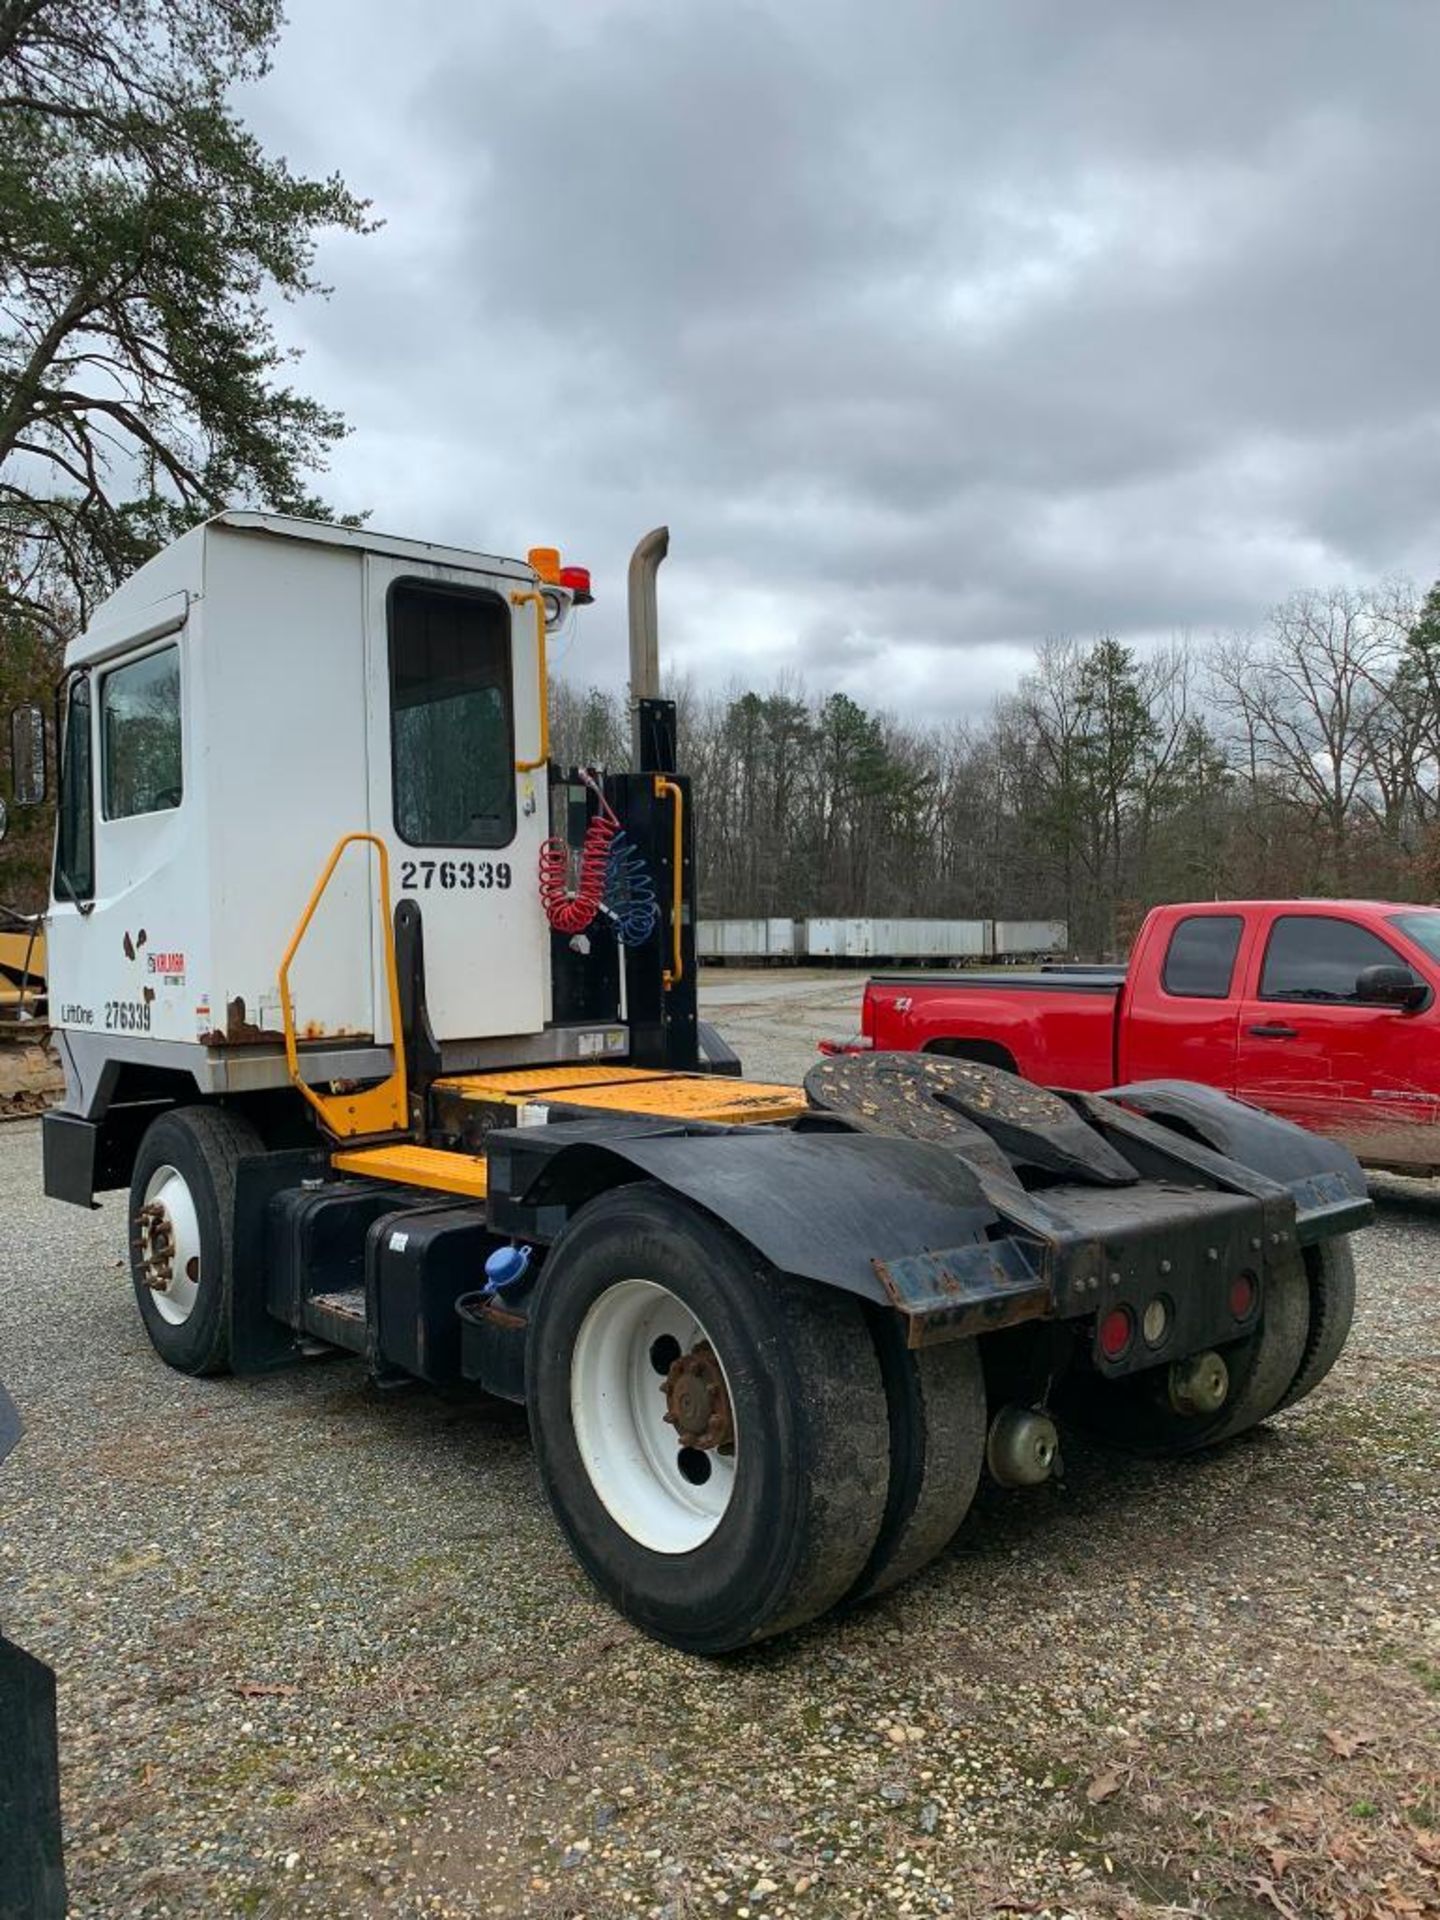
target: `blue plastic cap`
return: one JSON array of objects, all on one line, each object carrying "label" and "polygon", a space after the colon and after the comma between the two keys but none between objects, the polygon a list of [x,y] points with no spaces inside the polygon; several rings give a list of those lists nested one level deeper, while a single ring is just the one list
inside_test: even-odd
[{"label": "blue plastic cap", "polygon": [[497,1291],[518,1281],[528,1269],[531,1255],[528,1247],[509,1246],[498,1248],[489,1255],[485,1263],[485,1270],[489,1291]]}]

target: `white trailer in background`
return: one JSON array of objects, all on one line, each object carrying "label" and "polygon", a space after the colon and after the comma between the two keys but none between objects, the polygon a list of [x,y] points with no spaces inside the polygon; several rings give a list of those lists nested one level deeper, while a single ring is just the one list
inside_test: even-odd
[{"label": "white trailer in background", "polygon": [[969,963],[1050,958],[1066,954],[1069,933],[1065,922],[1028,920],[951,920],[862,917],[813,917],[802,920],[774,917],[702,918],[697,928],[697,954],[707,964],[816,961],[858,965],[880,962],[961,966]]},{"label": "white trailer in background", "polygon": [[993,928],[990,957],[1003,960],[1063,956],[1069,947],[1067,922],[1050,920],[997,920],[991,923]]},{"label": "white trailer in background", "polygon": [[820,918],[805,921],[805,952],[809,958],[867,962],[872,960],[941,961],[987,958],[986,922],[900,918]]},{"label": "white trailer in background", "polygon": [[763,961],[793,961],[796,957],[796,922],[789,916],[701,920],[697,928],[697,952],[700,960],[707,963],[724,962],[755,963]]},{"label": "white trailer in background", "polygon": [[864,965],[875,962],[949,965],[1063,954],[1067,945],[1067,928],[1063,922],[964,920],[860,917],[811,917],[803,923],[801,947],[807,959]]}]

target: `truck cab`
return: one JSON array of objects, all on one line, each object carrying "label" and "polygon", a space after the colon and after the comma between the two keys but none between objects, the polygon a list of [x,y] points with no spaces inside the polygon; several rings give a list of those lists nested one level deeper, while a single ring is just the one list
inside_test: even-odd
[{"label": "truck cab", "polygon": [[[117,1111],[180,1091],[243,1099],[287,1087],[291,1079],[277,965],[336,843],[352,835],[289,967],[294,1042],[308,1083],[369,1082],[391,1071],[397,1034],[387,982],[387,944],[398,939],[402,982],[414,975],[422,936],[425,1027],[440,1069],[629,1058],[621,967],[600,962],[580,974],[565,943],[554,941],[534,880],[552,818],[588,800],[549,780],[545,646],[588,592],[588,577],[540,549],[525,562],[281,516],[229,511],[186,534],[128,580],[66,653],[59,823],[49,918],[50,1005],[67,1081],[65,1116],[124,1134]],[[83,1177],[84,1135],[46,1127],[56,1186]],[[404,923],[392,924],[385,901],[393,894],[412,903]],[[665,1013],[693,1025],[693,1010],[672,1001]]]}]

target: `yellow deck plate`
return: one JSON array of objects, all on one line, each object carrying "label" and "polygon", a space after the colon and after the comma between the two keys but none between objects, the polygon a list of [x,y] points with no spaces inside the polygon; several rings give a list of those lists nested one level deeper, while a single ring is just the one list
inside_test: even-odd
[{"label": "yellow deck plate", "polygon": [[483,1200],[487,1191],[487,1169],[484,1156],[400,1143],[373,1147],[343,1149],[331,1155],[331,1164],[339,1171]]},{"label": "yellow deck plate", "polygon": [[797,1088],[753,1083],[721,1076],[698,1076],[694,1078],[666,1077],[643,1083],[560,1092],[549,1097],[558,1104],[597,1111],[633,1113],[722,1124],[781,1123],[795,1119],[807,1110],[803,1093]]},{"label": "yellow deck plate", "polygon": [[795,1119],[807,1109],[803,1092],[798,1088],[706,1074],[670,1074],[656,1070],[598,1066],[589,1068],[557,1068],[452,1076],[435,1083],[437,1088],[478,1103],[517,1106],[532,1102],[600,1112],[630,1113],[723,1124],[782,1123]]},{"label": "yellow deck plate", "polygon": [[656,1078],[655,1070],[630,1066],[621,1062],[610,1065],[575,1065],[531,1068],[445,1076],[434,1083],[436,1090],[456,1093],[473,1100],[496,1101],[547,1094],[553,1098],[559,1088],[581,1089],[605,1085],[615,1085]]}]

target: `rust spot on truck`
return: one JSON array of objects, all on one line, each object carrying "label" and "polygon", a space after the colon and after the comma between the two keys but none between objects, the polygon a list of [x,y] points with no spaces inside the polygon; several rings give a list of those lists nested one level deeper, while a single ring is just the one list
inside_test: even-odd
[{"label": "rust spot on truck", "polygon": [[[266,1028],[248,1018],[247,1003],[242,995],[227,1000],[225,1025],[200,1033],[201,1044],[214,1049],[264,1045],[284,1045],[284,1034],[280,1028]],[[319,1021],[310,1021],[296,1034],[299,1044],[340,1041],[355,1044],[373,1044],[373,1034],[362,1030],[328,1029]]]},{"label": "rust spot on truck", "polygon": [[248,1020],[246,1001],[241,995],[226,1001],[226,1015],[224,1028],[213,1028],[201,1036],[203,1044],[215,1047],[267,1044],[284,1038],[278,1031],[268,1031]]},{"label": "rust spot on truck", "polygon": [[977,1241],[944,1251],[922,1253],[886,1260],[873,1258],[871,1264],[891,1303],[906,1317],[907,1345],[914,1347],[1051,1315],[1054,1307],[1053,1292],[1015,1240]]}]

